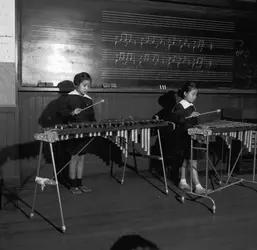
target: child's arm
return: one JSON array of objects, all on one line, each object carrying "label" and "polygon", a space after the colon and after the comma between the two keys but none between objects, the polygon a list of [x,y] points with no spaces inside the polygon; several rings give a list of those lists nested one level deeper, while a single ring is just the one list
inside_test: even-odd
[{"label": "child's arm", "polygon": [[185,110],[182,106],[182,105],[179,104],[175,106],[171,114],[174,120],[174,122],[178,123],[179,124],[184,124],[186,121],[186,117]]}]

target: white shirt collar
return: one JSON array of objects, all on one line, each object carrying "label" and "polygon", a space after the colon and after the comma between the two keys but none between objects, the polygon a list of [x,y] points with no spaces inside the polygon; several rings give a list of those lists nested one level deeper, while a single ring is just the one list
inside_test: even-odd
[{"label": "white shirt collar", "polygon": [[195,106],[193,104],[189,102],[184,99],[182,99],[179,103],[182,105],[184,109],[185,109],[191,106]]},{"label": "white shirt collar", "polygon": [[[75,88],[74,90],[68,93],[68,95],[77,95],[81,96],[77,91]],[[82,96],[90,99],[92,99],[89,95],[85,94]]]}]

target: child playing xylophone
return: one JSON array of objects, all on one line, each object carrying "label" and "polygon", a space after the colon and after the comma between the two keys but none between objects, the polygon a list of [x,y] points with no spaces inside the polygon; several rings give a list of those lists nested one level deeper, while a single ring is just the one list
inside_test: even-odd
[{"label": "child playing xylophone", "polygon": [[[87,91],[92,83],[92,79],[88,73],[83,72],[75,75],[73,82],[75,89],[69,93],[63,104],[60,109],[60,113],[67,123],[86,122],[90,122],[95,121],[94,110],[92,106],[92,98],[87,95]],[[80,194],[83,192],[88,192],[93,191],[87,187],[82,185],[82,180],[84,165],[84,152],[79,152],[85,144],[87,142],[87,138],[82,138],[80,139],[73,139],[69,140],[67,148],[71,155],[71,159],[69,167],[70,191],[74,194]],[[87,110],[88,106],[90,106]]]},{"label": "child playing xylophone", "polygon": [[[192,82],[187,82],[178,90],[177,95],[182,98],[180,102],[177,103],[173,109],[174,114],[180,117],[179,121],[176,127],[175,134],[176,134],[175,145],[174,145],[178,151],[180,151],[184,159],[181,168],[181,175],[179,184],[179,188],[186,189],[190,190],[191,188],[186,180],[186,170],[189,165],[191,141],[190,135],[189,137],[188,132],[188,128],[192,127],[197,124],[197,118],[199,114],[196,110],[195,106],[193,104],[197,97],[198,91],[196,84]],[[192,167],[193,165],[192,174],[192,179],[195,186],[195,192],[199,194],[205,193],[207,190],[203,188],[199,181],[197,169],[197,157],[198,157],[195,150],[193,156]]]}]

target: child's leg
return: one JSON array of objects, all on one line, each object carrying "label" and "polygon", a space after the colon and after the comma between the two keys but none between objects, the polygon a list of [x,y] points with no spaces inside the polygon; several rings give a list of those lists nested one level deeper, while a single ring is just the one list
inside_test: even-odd
[{"label": "child's leg", "polygon": [[188,164],[188,160],[186,159],[184,159],[184,160],[181,167],[181,175],[180,179],[179,186],[181,189],[190,189],[190,187],[187,183],[186,178],[186,172]]},{"label": "child's leg", "polygon": [[76,176],[78,160],[78,156],[75,155],[71,157],[71,160],[69,166],[69,171],[70,187],[70,191],[74,194],[81,194],[81,190],[78,189],[77,181]]},{"label": "child's leg", "polygon": [[77,180],[78,186],[82,192],[88,192],[92,191],[91,189],[87,187],[82,185],[82,181],[84,166],[84,155],[80,155],[79,158],[77,166]]},{"label": "child's leg", "polygon": [[184,160],[181,167],[181,179],[185,179],[186,181],[186,171],[188,163],[188,161],[189,160],[185,159]]},{"label": "child's leg", "polygon": [[192,176],[193,182],[195,186],[195,192],[199,194],[202,194],[209,191],[204,188],[203,188],[201,184],[200,185],[199,177],[197,169],[197,162],[196,160],[192,160],[191,164],[192,164],[193,169],[192,170]]},{"label": "child's leg", "polygon": [[75,156],[71,156],[71,160],[69,166],[69,179],[71,180],[75,180],[76,178],[76,172],[78,159],[77,156],[73,155]]}]

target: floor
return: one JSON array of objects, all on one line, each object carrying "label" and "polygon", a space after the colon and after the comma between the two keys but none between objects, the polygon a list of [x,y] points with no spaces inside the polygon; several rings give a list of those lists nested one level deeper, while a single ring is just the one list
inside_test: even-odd
[{"label": "floor", "polygon": [[[203,198],[192,200],[187,196],[184,204],[181,203],[179,198],[182,193],[169,183],[169,196],[163,193],[163,183],[154,176],[143,170],[139,175],[132,171],[128,171],[123,185],[119,184],[115,179],[106,173],[90,176],[84,179],[85,183],[92,188],[94,192],[76,196],[72,194],[64,187],[60,186],[65,223],[67,230],[67,234],[62,234],[58,229],[61,225],[57,196],[55,187],[48,186],[37,194],[36,212],[32,220],[28,219],[33,198],[33,183],[28,183],[19,194],[18,208],[11,203],[6,205],[0,212],[0,250],[14,249],[53,249],[74,250],[79,249],[108,250],[120,236],[130,234],[138,234],[145,238],[154,242],[163,250],[180,250],[195,249],[200,250],[213,249],[226,250],[230,249],[237,250],[257,250],[257,240],[255,239],[257,227],[257,184],[247,184],[248,187],[237,185],[212,194],[211,197],[215,200],[217,208],[215,214],[211,213],[212,204],[209,200]],[[121,174],[117,172],[117,177]]]}]

